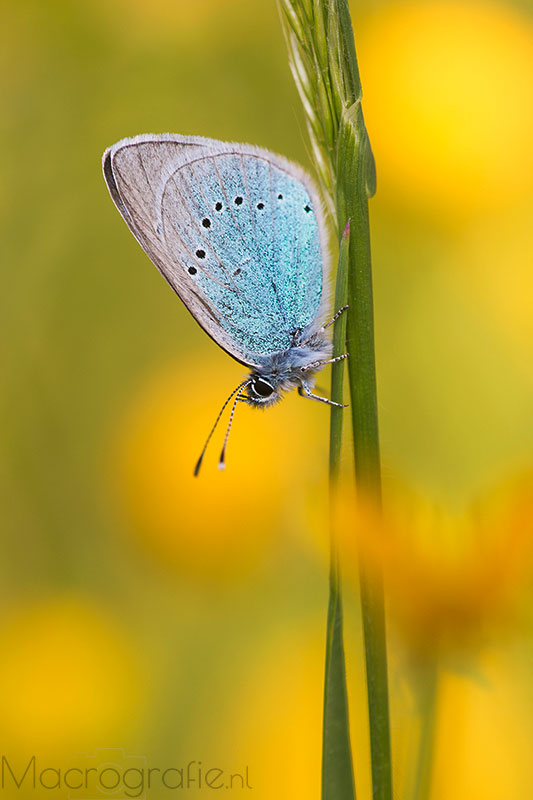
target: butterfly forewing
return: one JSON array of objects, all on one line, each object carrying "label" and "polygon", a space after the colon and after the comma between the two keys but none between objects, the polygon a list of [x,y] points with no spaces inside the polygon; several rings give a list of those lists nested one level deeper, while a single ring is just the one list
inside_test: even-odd
[{"label": "butterfly forewing", "polygon": [[229,188],[234,196],[228,201],[224,189],[226,172],[232,173],[240,163],[238,156],[225,154],[201,159],[176,171],[167,184],[162,200],[163,229],[166,243],[174,263],[181,264],[219,315],[221,325],[243,348],[252,352],[266,352],[284,348],[284,343],[275,339],[279,334],[279,315],[274,314],[275,294],[273,286],[261,269],[261,262],[255,251],[244,187],[234,173],[232,184]]},{"label": "butterfly forewing", "polygon": [[291,347],[295,331],[311,325],[321,310],[325,254],[318,197],[309,179],[296,166],[266,151],[244,145],[227,144],[213,140],[166,135],[137,137],[117,144],[104,153],[104,173],[112,198],[140,244],[207,333],[234,358],[252,366],[261,364],[261,357]]}]

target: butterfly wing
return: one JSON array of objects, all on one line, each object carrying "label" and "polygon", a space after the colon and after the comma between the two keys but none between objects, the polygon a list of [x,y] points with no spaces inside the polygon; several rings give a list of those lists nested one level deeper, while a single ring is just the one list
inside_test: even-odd
[{"label": "butterfly wing", "polygon": [[121,141],[104,152],[103,163],[104,174],[112,199],[139,243],[205,331],[234,358],[249,366],[260,366],[270,354],[290,348],[295,332],[313,326],[321,312],[327,259],[320,201],[312,182],[300,168],[268,151],[245,145],[225,143],[199,137],[168,135],[145,135]]}]

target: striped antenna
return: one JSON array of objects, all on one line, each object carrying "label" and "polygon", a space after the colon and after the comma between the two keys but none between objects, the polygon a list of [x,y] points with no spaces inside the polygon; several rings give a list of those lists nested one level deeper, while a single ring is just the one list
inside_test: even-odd
[{"label": "striped antenna", "polygon": [[[228,424],[220,457],[218,466],[220,470],[225,470],[225,454],[228,440],[230,432],[237,403],[241,399],[241,395],[237,393],[232,407]],[[244,388],[252,382],[247,380],[240,388]]]},{"label": "striped antenna", "polygon": [[[223,413],[227,405],[233,396],[250,383],[249,378],[239,384],[231,393],[226,400],[223,405],[207,438],[194,470],[194,476],[197,477],[199,473],[206,450],[212,436]],[[235,403],[232,410],[231,418],[233,416],[235,405]],[[226,435],[226,443],[229,430]]]}]

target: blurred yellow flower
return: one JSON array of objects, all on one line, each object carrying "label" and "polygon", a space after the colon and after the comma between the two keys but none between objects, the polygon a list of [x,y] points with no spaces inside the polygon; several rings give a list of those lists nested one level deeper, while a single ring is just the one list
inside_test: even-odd
[{"label": "blurred yellow flower", "polygon": [[[237,769],[247,766],[253,796],[261,800],[319,800],[320,782],[325,626],[319,619],[311,631],[306,623],[301,630],[286,630],[283,635],[266,642],[231,704],[231,720],[209,746],[202,740],[204,763],[219,763]],[[435,759],[431,800],[506,800],[526,797],[530,780],[528,740],[531,719],[524,711],[524,701],[527,696],[527,667],[493,650],[483,652],[479,667],[480,678],[443,672],[439,683]],[[345,630],[351,737],[354,761],[357,798],[371,798],[368,731],[364,666],[351,612],[347,608]],[[419,710],[405,691],[405,674],[391,647],[390,669],[394,679],[390,683],[395,795],[399,800],[408,798],[409,778],[414,766],[416,737]],[[230,797],[243,794],[241,788],[225,793]],[[203,796],[200,790],[191,793],[192,798]]]},{"label": "blurred yellow flower", "polygon": [[67,597],[54,597],[18,610],[2,627],[1,635],[3,655],[0,661],[0,728],[3,742],[15,751],[34,752],[40,755],[66,753],[73,756],[78,748],[89,750],[108,744],[110,738],[131,728],[142,709],[143,695],[139,665],[139,655],[123,630],[111,620],[107,612],[83,600]]},{"label": "blurred yellow flower", "polygon": [[531,691],[530,666],[490,649],[480,659],[478,678],[446,672],[441,679],[437,710],[436,748],[430,800],[471,800],[476,797],[485,800],[506,800],[530,797],[531,781],[530,755],[532,735],[532,708],[527,696]]},{"label": "blurred yellow flower", "polygon": [[[296,396],[288,398],[264,414],[244,404],[238,403],[228,446],[225,472],[218,471],[217,464],[229,414],[229,409],[221,420],[204,459],[199,477],[193,477],[193,469],[207,435],[225,398],[241,379],[242,369],[222,357],[199,370],[197,362],[180,362],[166,366],[139,391],[121,421],[113,456],[111,481],[123,513],[145,544],[163,559],[190,574],[225,577],[249,572],[277,541],[280,534],[288,534],[299,514],[299,490],[313,475],[312,453],[317,447],[316,439],[302,435],[307,425],[320,420],[320,409]],[[322,432],[327,434],[327,418],[322,414]],[[299,464],[309,466],[296,468],[294,461],[297,448]]]},{"label": "blurred yellow flower", "polygon": [[409,206],[451,221],[464,219],[490,208],[501,208],[533,188],[533,82],[533,29],[528,18],[517,10],[499,3],[437,1],[386,4],[355,28],[363,85],[365,115],[378,166],[379,194],[398,208]]},{"label": "blurred yellow flower", "polygon": [[529,475],[492,493],[463,515],[437,509],[427,501],[403,491],[390,497],[382,516],[373,510],[372,505],[359,502],[357,509],[340,501],[336,521],[346,554],[347,569],[356,562],[355,539],[359,543],[361,555],[369,571],[378,566],[384,573],[391,622],[402,637],[412,656],[435,659],[444,652],[460,652],[480,644],[518,619],[520,604],[524,599],[526,580],[533,573],[533,478]]},{"label": "blurred yellow flower", "polygon": [[[320,796],[322,744],[322,716],[325,638],[325,619],[316,622],[312,628],[307,620],[300,629],[285,630],[282,635],[266,641],[254,664],[250,665],[247,676],[240,687],[232,706],[231,726],[214,743],[213,756],[229,764],[247,763],[254,797],[258,800],[317,800]],[[350,665],[349,679],[353,702],[352,739],[357,757],[357,788],[363,798],[370,795],[368,764],[364,764],[367,748],[365,737],[367,733],[365,712],[359,713],[365,703],[362,661],[355,660]]]}]

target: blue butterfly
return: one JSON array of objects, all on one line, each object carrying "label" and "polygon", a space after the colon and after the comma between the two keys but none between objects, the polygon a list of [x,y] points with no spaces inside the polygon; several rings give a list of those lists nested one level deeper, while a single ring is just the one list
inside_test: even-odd
[{"label": "blue butterfly", "polygon": [[282,157],[250,145],[227,143],[207,138],[149,134],[124,139],[104,151],[103,172],[111,197],[136,239],[206,333],[233,358],[250,368],[250,374],[233,390],[225,402],[206,441],[194,472],[197,476],[208,444],[225,407],[234,398],[219,464],[224,469],[227,440],[238,400],[263,409],[279,401],[283,392],[296,388],[302,396],[333,405],[340,405],[313,393],[313,374],[323,366],[346,357],[331,358],[332,348],[325,331],[345,309],[324,325],[326,298],[324,290],[328,265],[325,225],[318,191],[304,171]]}]

